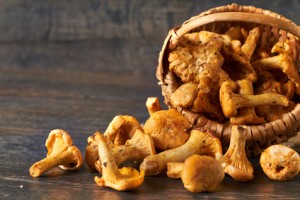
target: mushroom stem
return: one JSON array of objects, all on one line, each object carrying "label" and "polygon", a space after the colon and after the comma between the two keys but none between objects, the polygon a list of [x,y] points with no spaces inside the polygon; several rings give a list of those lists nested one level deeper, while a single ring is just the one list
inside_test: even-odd
[{"label": "mushroom stem", "polygon": [[252,165],[247,158],[245,150],[245,147],[247,135],[247,130],[246,128],[242,126],[238,126],[234,125],[233,127],[232,125],[232,131],[231,135],[230,142],[227,152],[224,155],[225,158],[222,160],[226,160],[225,169],[224,168],[225,173],[229,174],[232,178],[238,181],[244,182],[252,180],[254,177],[253,172],[254,170]]},{"label": "mushroom stem", "polygon": [[289,102],[287,98],[284,96],[279,94],[271,93],[264,93],[266,94],[252,95],[234,95],[234,98],[236,101],[237,108],[246,107],[252,107],[263,105],[275,105],[288,106]]},{"label": "mushroom stem", "polygon": [[287,106],[289,105],[289,101],[287,97],[283,95],[279,94],[272,93],[268,93],[256,95],[248,95],[236,94],[232,91],[237,87],[231,83],[227,81],[221,85],[220,92],[220,101],[223,112],[225,116],[229,118],[235,116],[237,113],[237,109],[244,107],[252,107],[264,105],[276,105]]},{"label": "mushroom stem", "polygon": [[146,106],[149,113],[151,116],[154,112],[162,110],[162,108],[159,102],[159,99],[156,97],[148,97],[147,101],[146,102]]},{"label": "mushroom stem", "polygon": [[31,166],[30,171],[31,176],[36,177],[37,177],[55,167],[61,165],[72,163],[74,162],[74,165],[76,165],[76,160],[72,158],[74,147],[70,147],[66,150],[61,151],[61,153],[48,156],[45,158],[37,162],[33,165]]},{"label": "mushroom stem", "polygon": [[170,178],[177,179],[181,178],[183,167],[184,169],[184,163],[180,162],[171,162],[167,163],[167,176]]},{"label": "mushroom stem", "polygon": [[249,34],[246,39],[244,43],[241,47],[241,51],[246,55],[249,60],[250,60],[254,51],[255,51],[256,45],[260,37],[260,32],[259,27],[256,27],[249,31]]},{"label": "mushroom stem", "polygon": [[103,186],[110,187],[114,189],[122,191],[126,190],[130,190],[135,188],[139,186],[143,183],[144,179],[144,173],[142,170],[139,174],[139,172],[133,168],[127,167],[121,168],[123,169],[118,169],[118,165],[116,163],[114,159],[110,148],[106,141],[106,137],[101,134],[96,134],[95,139],[98,145],[98,149],[100,158],[102,161],[101,165],[102,169],[102,177],[100,178],[96,176],[95,181],[99,186]]},{"label": "mushroom stem", "polygon": [[[264,120],[264,118],[262,117],[258,117],[256,114],[254,107],[246,107],[241,109],[240,109],[238,113],[235,117],[231,117],[230,119],[230,123],[233,124],[263,124]],[[236,82],[239,87],[239,94],[242,95],[253,95],[253,87],[251,81],[250,81],[246,79],[241,79],[243,80],[239,80]]]},{"label": "mushroom stem", "polygon": [[222,153],[222,149],[220,141],[216,136],[214,136],[212,132],[208,131],[204,132],[197,130],[192,130],[189,138],[187,142],[181,146],[176,148],[167,150],[155,155],[149,156],[145,158],[143,162],[140,166],[140,169],[144,171],[146,175],[156,175],[158,174],[167,168],[167,162],[182,162],[188,157],[194,154],[207,155],[214,157],[218,153]]}]

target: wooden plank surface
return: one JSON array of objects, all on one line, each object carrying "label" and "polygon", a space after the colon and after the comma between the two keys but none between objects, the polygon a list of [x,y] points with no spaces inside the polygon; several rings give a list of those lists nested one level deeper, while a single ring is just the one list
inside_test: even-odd
[{"label": "wooden plank surface", "polygon": [[[208,8],[232,2],[233,1],[191,1],[175,0],[149,1],[129,0],[119,1],[115,0],[87,1],[72,0],[68,1],[50,1],[14,0],[12,1],[0,1],[0,162],[0,199],[154,199],[171,198],[182,199],[201,198],[230,199],[300,199],[300,177],[282,183],[269,180],[262,172],[256,159],[252,160],[256,170],[254,182],[246,183],[238,183],[227,177],[214,193],[193,194],[186,191],[179,180],[171,180],[163,175],[156,177],[147,177],[141,187],[131,192],[117,192],[110,189],[97,187],[93,180],[97,173],[89,171],[85,165],[78,172],[65,172],[55,169],[41,178],[30,178],[28,170],[33,163],[45,156],[46,152],[44,145],[47,136],[51,129],[60,128],[69,131],[75,143],[84,154],[87,138],[97,130],[103,132],[115,115],[126,114],[133,115],[142,123],[149,117],[145,105],[146,98],[150,96],[158,96],[162,102],[161,92],[155,76],[158,55],[164,38],[171,27]],[[251,1],[251,4],[276,11],[297,22],[300,5],[298,0],[289,1],[288,6],[285,0],[271,1]],[[249,1],[235,1],[247,5]]]},{"label": "wooden plank surface", "polygon": [[0,157],[1,174],[0,179],[0,199],[99,199],[109,199],[113,198],[124,199],[131,199],[135,198],[148,199],[175,198],[214,198],[218,199],[231,198],[238,198],[252,199],[256,198],[273,199],[299,199],[300,195],[299,187],[300,183],[300,176],[283,183],[269,180],[263,173],[258,164],[257,159],[252,160],[255,167],[255,180],[248,183],[238,183],[227,176],[215,193],[192,194],[184,189],[181,181],[169,179],[163,175],[156,177],[147,177],[141,187],[131,192],[117,192],[107,188],[99,188],[92,179],[99,174],[89,171],[86,165],[77,172],[65,172],[56,168],[40,178],[33,178],[29,176],[28,169],[35,162],[45,156],[46,152],[44,143],[50,130],[56,128],[62,128],[68,131],[73,138],[75,144],[84,154],[88,136],[92,135],[97,130],[103,132],[114,115],[121,114],[129,114],[137,117],[141,123],[149,117],[144,105],[146,97],[150,95],[159,95],[159,89],[153,84],[149,85],[135,76],[108,74],[82,73],[79,77],[77,73],[63,72],[52,72],[40,74],[40,72],[27,70],[26,72],[15,70],[1,71],[0,85],[2,85],[0,99],[1,110],[0,121],[0,148],[2,153]]}]

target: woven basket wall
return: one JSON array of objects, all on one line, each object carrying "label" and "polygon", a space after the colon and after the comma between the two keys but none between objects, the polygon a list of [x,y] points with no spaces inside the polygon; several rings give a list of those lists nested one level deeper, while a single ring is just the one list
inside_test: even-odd
[{"label": "woven basket wall", "polygon": [[[299,70],[299,50],[300,46],[298,37],[294,35],[300,35],[298,27],[291,21],[276,13],[251,6],[241,6],[236,4],[232,4],[211,9],[189,19],[180,26],[172,28],[166,38],[159,56],[159,61],[156,74],[162,89],[162,93],[164,97],[166,105],[170,108],[175,108],[171,103],[171,94],[182,84],[178,77],[173,72],[169,71],[169,66],[168,57],[170,50],[174,49],[180,37],[186,33],[197,32],[203,30],[211,31],[218,33],[222,33],[230,27],[238,25],[245,27],[263,26],[263,31],[262,35],[272,41],[280,41],[289,40],[293,46],[293,60]],[[289,138],[295,135],[297,130],[300,118],[300,105],[296,101],[297,105],[293,110],[283,115],[281,119],[260,125],[255,125],[247,126],[249,131],[247,136],[246,149],[249,155],[253,154],[258,155],[266,147],[272,144],[285,142]],[[187,108],[176,107],[176,109],[187,117],[193,124],[195,128],[202,127],[212,130],[220,139],[225,149],[229,144],[232,125],[228,122],[222,123],[210,119],[200,113],[195,113]],[[232,12],[241,13],[246,13],[254,16],[249,18],[249,15],[237,15],[233,14],[228,17],[226,14],[232,14]],[[268,17],[260,19],[257,16]],[[216,18],[212,15],[219,14]]]}]

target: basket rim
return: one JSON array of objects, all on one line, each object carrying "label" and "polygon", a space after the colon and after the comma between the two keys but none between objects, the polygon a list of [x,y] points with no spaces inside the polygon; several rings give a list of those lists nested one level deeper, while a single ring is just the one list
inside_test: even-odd
[{"label": "basket rim", "polygon": [[222,6],[210,9],[195,16],[185,21],[173,31],[172,36],[170,40],[170,49],[177,45],[178,40],[181,36],[197,27],[205,25],[216,22],[230,22],[228,21],[245,22],[254,23],[278,28],[294,35],[300,38],[300,28],[294,22],[287,18],[277,13],[252,6],[246,6],[235,4],[231,4]]}]

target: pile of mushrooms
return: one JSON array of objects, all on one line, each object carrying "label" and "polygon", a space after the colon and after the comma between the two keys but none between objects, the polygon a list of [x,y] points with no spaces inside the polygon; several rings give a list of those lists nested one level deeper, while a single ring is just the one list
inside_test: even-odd
[{"label": "pile of mushrooms", "polygon": [[[193,129],[188,119],[174,109],[162,110],[157,97],[149,97],[146,104],[150,117],[142,126],[135,117],[125,115],[115,116],[103,134],[97,132],[88,137],[85,152],[85,162],[90,169],[99,172],[100,176],[96,176],[94,180],[97,185],[103,187],[109,187],[119,191],[132,190],[140,186],[144,181],[146,176],[153,176],[164,173],[169,177],[175,179],[181,179],[184,187],[189,191],[194,193],[215,191],[224,178],[225,174],[240,182],[247,182],[254,179],[254,169],[246,154],[245,147],[249,126],[233,125],[231,133],[230,144],[224,155],[220,140],[213,131],[199,128]],[[64,130],[57,129],[50,132],[45,144],[48,152],[46,157],[32,165],[29,171],[31,176],[38,177],[57,166],[64,170],[76,170],[82,166],[83,162],[80,150],[74,146],[70,135]],[[297,152],[284,145],[272,145],[261,154],[260,163],[263,170],[270,179],[284,181],[296,176],[300,170],[300,159]],[[244,115],[252,115],[252,109],[244,111]],[[244,91],[250,99],[251,87],[248,91]],[[241,97],[233,94],[232,98],[241,99]],[[274,97],[277,102],[285,101]],[[226,86],[226,91],[231,88]],[[240,115],[240,119],[244,116]]]}]

